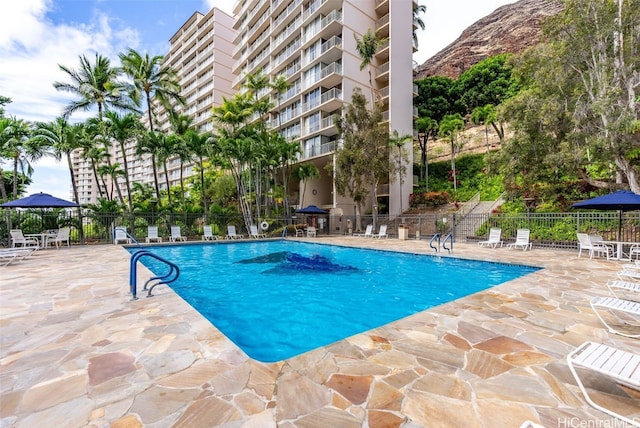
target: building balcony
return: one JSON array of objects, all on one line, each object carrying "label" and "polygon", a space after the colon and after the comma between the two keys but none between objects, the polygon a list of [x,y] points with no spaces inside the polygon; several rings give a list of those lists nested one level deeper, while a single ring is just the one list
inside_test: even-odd
[{"label": "building balcony", "polygon": [[298,11],[301,4],[303,0],[296,0],[290,4],[273,22],[271,27],[271,31],[275,33],[275,32],[280,31],[279,27],[283,25],[289,19],[293,16],[294,11]]},{"label": "building balcony", "polygon": [[389,33],[389,14],[387,14],[380,18],[376,24],[376,33],[377,33],[382,37],[388,37]]},{"label": "building balcony", "polygon": [[378,67],[375,74],[375,79],[381,81],[388,81],[389,79],[389,64],[388,62]]},{"label": "building balcony", "polygon": [[389,6],[390,0],[376,0],[375,4],[375,9],[378,16],[382,16],[388,14],[389,10]]},{"label": "building balcony", "polygon": [[330,112],[335,110],[342,105],[342,90],[338,88],[333,88],[321,94],[320,100],[312,103],[302,103],[302,113],[306,113],[315,109],[319,109]]},{"label": "building balcony", "polygon": [[340,35],[342,32],[342,13],[338,10],[334,9],[322,19],[318,31],[310,31],[306,33],[303,38],[303,43],[307,44],[320,38],[328,39],[334,35]]}]

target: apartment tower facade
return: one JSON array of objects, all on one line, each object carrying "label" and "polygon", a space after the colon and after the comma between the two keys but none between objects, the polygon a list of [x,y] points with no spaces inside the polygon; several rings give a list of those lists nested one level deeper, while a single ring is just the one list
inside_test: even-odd
[{"label": "apartment tower facade", "polygon": [[[356,207],[351,199],[337,195],[333,179],[324,167],[333,160],[335,151],[341,142],[333,120],[345,103],[349,103],[355,88],[360,88],[365,95],[370,93],[369,68],[360,69],[362,61],[356,51],[356,37],[360,39],[370,29],[386,40],[372,60],[371,69],[373,89],[382,105],[384,121],[388,123],[390,132],[397,131],[401,135],[412,135],[413,121],[412,25],[414,0],[241,0],[236,3],[234,11],[236,35],[234,52],[234,88],[240,91],[248,75],[260,72],[272,77],[285,76],[291,88],[279,97],[274,91],[270,97],[279,110],[271,114],[270,123],[279,125],[283,136],[300,142],[301,154],[297,161],[316,165],[321,177],[307,182],[304,201],[298,196],[298,205],[313,204],[326,209],[335,215],[353,215]],[[397,215],[407,206],[413,180],[390,177],[389,186],[382,186],[379,196],[385,200],[390,214]],[[404,160],[410,177],[413,160],[412,142],[408,142],[405,148],[408,155]]]}]

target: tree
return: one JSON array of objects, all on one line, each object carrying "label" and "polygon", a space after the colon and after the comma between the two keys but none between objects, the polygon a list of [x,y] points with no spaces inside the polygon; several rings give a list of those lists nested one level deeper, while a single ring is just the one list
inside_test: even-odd
[{"label": "tree", "polygon": [[320,173],[318,169],[313,163],[299,164],[295,170],[294,174],[299,181],[304,184],[302,195],[300,201],[300,205],[304,207],[304,199],[306,191],[307,182],[315,178],[320,178]]},{"label": "tree", "polygon": [[414,82],[418,85],[418,94],[414,101],[418,109],[419,117],[429,117],[439,122],[446,114],[451,114],[455,113],[456,100],[453,94],[454,80],[448,77],[438,76],[431,76]]},{"label": "tree", "polygon": [[184,136],[184,139],[189,151],[194,157],[198,167],[201,192],[201,203],[206,217],[208,217],[208,206],[206,194],[205,177],[205,158],[209,158],[209,161],[215,164],[219,164],[218,160],[218,156],[216,152],[217,142],[216,138],[210,133],[200,133],[194,130],[188,130]]},{"label": "tree", "polygon": [[511,55],[505,54],[500,54],[481,61],[471,67],[459,76],[452,89],[452,93],[456,98],[462,110],[461,113],[468,114],[472,112],[474,108],[484,106],[488,104],[498,105],[515,95],[520,89],[518,82],[512,75],[512,67],[508,61]]},{"label": "tree", "polygon": [[407,151],[405,147],[406,144],[413,141],[413,137],[410,135],[399,135],[398,131],[394,130],[389,139],[389,143],[393,151],[392,170],[397,174],[400,185],[399,187],[400,209],[400,213],[403,214],[402,201],[402,185],[407,172],[406,170],[406,166],[403,160],[407,155]]},{"label": "tree", "polygon": [[367,109],[367,102],[360,89],[356,88],[352,95],[351,104],[347,106],[343,115],[336,120],[336,126],[344,142],[337,149],[335,155],[335,167],[330,162],[326,168],[334,178],[337,192],[343,196],[349,196],[356,203],[356,230],[361,230],[361,213],[367,197],[372,194],[372,202],[374,227],[377,220],[377,186],[380,180],[388,178],[389,170],[389,157],[388,134],[386,127],[381,122],[381,111],[375,107],[372,112]]},{"label": "tree", "polygon": [[384,42],[384,39],[380,38],[378,34],[371,31],[369,28],[360,40],[354,33],[354,38],[356,42],[356,52],[361,59],[360,70],[362,70],[366,67],[368,67],[369,81],[369,85],[371,93],[371,97],[370,101],[372,105],[374,103],[372,75],[371,70],[371,62],[375,54],[379,48]]},{"label": "tree", "polygon": [[423,32],[426,27],[424,22],[420,16],[420,14],[425,14],[427,9],[425,5],[418,5],[418,4],[413,7],[413,30],[412,35],[414,47],[418,48],[419,44],[417,34],[415,28],[420,28]]},{"label": "tree", "polygon": [[[133,84],[129,89],[130,96],[137,105],[141,106],[143,93],[147,111],[147,116],[150,131],[155,132],[154,122],[156,111],[153,100],[157,100],[160,105],[167,111],[173,111],[172,102],[183,106],[185,102],[180,93],[179,80],[174,70],[169,67],[162,66],[163,56],[159,55],[151,57],[147,52],[144,56],[131,48],[127,53],[120,55],[123,72],[133,80]],[[152,160],[156,197],[160,202],[160,193],[156,162]]]},{"label": "tree", "polygon": [[122,157],[125,182],[127,193],[127,202],[130,213],[133,211],[133,204],[131,192],[131,185],[129,177],[129,165],[126,148],[126,144],[134,140],[141,132],[142,128],[139,116],[131,113],[121,116],[114,112],[108,112],[105,114],[107,121],[107,135],[118,143]]},{"label": "tree", "polygon": [[[12,193],[14,198],[19,197],[18,188],[18,183],[19,177],[24,176],[30,177],[33,173],[33,169],[30,162],[40,159],[45,153],[45,148],[41,141],[31,139],[31,128],[29,123],[21,119],[2,117],[0,120],[0,157],[11,159],[13,166],[13,178]],[[21,174],[17,174],[20,170]]]},{"label": "tree", "polygon": [[438,135],[438,123],[436,120],[429,117],[419,117],[415,123],[415,127],[418,132],[418,139],[421,152],[421,179],[425,178],[426,191],[428,191],[428,161],[427,157],[428,151],[428,142],[429,138],[435,140]]},{"label": "tree", "polygon": [[439,137],[449,140],[451,147],[451,167],[454,189],[455,193],[457,190],[457,182],[455,162],[456,153],[459,148],[456,142],[457,135],[464,129],[464,121],[458,113],[445,116],[440,123],[439,128]]},{"label": "tree", "polygon": [[[505,164],[505,172],[513,177],[520,173],[529,181],[538,178],[555,181],[578,177],[591,186],[611,189],[626,187],[640,194],[639,166],[640,128],[637,89],[640,85],[640,45],[637,40],[640,26],[640,0],[623,0],[591,1],[568,0],[563,11],[548,20],[544,27],[548,42],[531,49],[515,61],[515,72],[526,88],[514,99],[508,101],[502,110],[514,130],[514,137],[504,152],[509,155],[520,154],[519,158]],[[610,173],[609,165],[616,165]]]},{"label": "tree", "polygon": [[96,53],[93,65],[84,55],[80,55],[80,68],[76,70],[59,64],[59,68],[71,78],[71,83],[59,82],[54,82],[53,86],[58,90],[71,93],[80,97],[76,100],[71,102],[63,110],[63,118],[68,119],[75,111],[87,111],[94,107],[98,108],[98,118],[102,121],[103,111],[112,109],[129,110],[135,109],[129,99],[123,95],[124,84],[118,80],[119,71],[115,68],[111,67],[110,60]]},{"label": "tree", "polygon": [[478,107],[474,108],[470,116],[471,123],[484,125],[485,131],[485,141],[487,153],[489,153],[488,130],[488,125],[492,125],[501,142],[504,136],[504,131],[502,125],[496,124],[497,118],[497,112],[495,108],[492,104],[488,104],[482,107]]}]

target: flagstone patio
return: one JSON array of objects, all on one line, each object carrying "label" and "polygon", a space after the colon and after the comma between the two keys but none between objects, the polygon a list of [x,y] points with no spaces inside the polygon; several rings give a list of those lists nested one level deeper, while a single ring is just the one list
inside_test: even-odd
[{"label": "flagstone patio", "polygon": [[[31,258],[0,268],[0,427],[280,427],[284,428],[329,427],[518,427],[527,419],[548,427],[616,426],[611,418],[586,404],[566,365],[565,356],[583,341],[592,340],[640,353],[640,341],[609,334],[589,308],[590,297],[607,294],[606,279],[613,278],[623,262],[578,258],[576,251],[486,249],[473,244],[455,244],[453,256],[542,266],[540,271],[278,363],[261,363],[251,359],[165,285],[155,288],[156,297],[131,301],[128,293],[129,253],[119,246],[107,245],[41,250]],[[589,384],[598,400],[622,413],[640,418],[640,395],[592,375]],[[318,238],[317,242],[432,254],[426,241],[344,237]],[[151,274],[144,268],[137,270],[141,282]]]}]

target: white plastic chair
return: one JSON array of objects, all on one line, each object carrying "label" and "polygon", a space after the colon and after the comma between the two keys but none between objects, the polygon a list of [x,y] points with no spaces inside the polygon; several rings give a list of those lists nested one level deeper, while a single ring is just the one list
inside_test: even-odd
[{"label": "white plastic chair", "polygon": [[70,227],[59,228],[55,236],[51,237],[47,239],[47,245],[55,243],[57,249],[61,245],[65,243],[69,248],[70,244]]},{"label": "white plastic chair", "polygon": [[119,226],[114,229],[114,245],[116,245],[120,242],[123,241],[128,244],[130,244],[131,240],[127,234],[126,227],[122,226]]},{"label": "white plastic chair", "polygon": [[207,240],[216,240],[220,238],[216,235],[213,235],[212,230],[212,226],[210,225],[204,225],[203,228],[203,232],[202,239],[206,241]]},{"label": "white plastic chair", "polygon": [[235,225],[228,225],[227,228],[228,232],[226,237],[224,238],[229,239],[243,239],[244,237],[245,236],[236,233],[236,230]]},{"label": "white plastic chair", "polygon": [[11,241],[11,247],[14,248],[20,245],[24,247],[30,246],[34,246],[39,247],[39,240],[34,237],[25,237],[21,229],[10,229]]},{"label": "white plastic chair", "polygon": [[[636,338],[640,338],[640,303],[627,300],[619,299],[615,297],[595,297],[591,299],[590,304],[595,313],[603,324],[607,327],[610,332],[628,337]],[[619,318],[626,324],[634,326],[638,330],[637,334],[628,333],[612,326],[601,314],[605,311],[609,311],[614,314],[618,312],[625,315],[628,315],[637,320],[633,323]]]},{"label": "white plastic chair", "polygon": [[145,243],[156,242],[162,243],[163,239],[159,236],[158,231],[158,227],[156,226],[149,226],[147,227],[148,231],[145,239]]},{"label": "white plastic chair", "polygon": [[308,226],[307,229],[307,237],[315,237],[317,236],[317,232],[316,228],[312,226]]},{"label": "white plastic chair", "polygon": [[499,244],[501,248],[503,246],[503,242],[501,239],[501,228],[491,228],[489,235],[488,240],[483,241],[479,241],[478,244],[481,247],[485,246],[495,248]]},{"label": "white plastic chair", "polygon": [[387,229],[387,225],[381,225],[377,234],[373,234],[372,236],[373,238],[377,238],[379,239],[385,237],[383,238],[388,238]]},{"label": "white plastic chair", "polygon": [[353,234],[353,236],[358,237],[372,237],[373,235],[373,226],[372,224],[368,224],[366,228],[364,233]]},{"label": "white plastic chair", "polygon": [[249,235],[250,237],[256,239],[265,238],[268,236],[267,235],[263,233],[259,233],[256,225],[250,225],[250,230]]},{"label": "white plastic chair", "polygon": [[517,229],[516,241],[507,245],[507,248],[511,249],[513,248],[522,247],[523,251],[526,251],[527,249],[531,249],[532,245],[529,240],[530,236],[530,229]]},{"label": "white plastic chair", "polygon": [[182,236],[181,234],[181,230],[180,226],[171,226],[170,229],[171,233],[169,238],[171,242],[182,241],[187,241],[186,237]]},{"label": "white plastic chair", "polygon": [[640,421],[629,418],[604,407],[594,402],[589,395],[576,369],[578,367],[604,375],[629,388],[640,391],[640,355],[622,350],[609,346],[592,342],[585,342],[567,355],[567,362],[570,370],[587,402],[595,408],[634,426],[640,427]]}]

